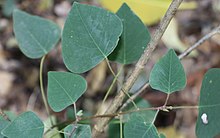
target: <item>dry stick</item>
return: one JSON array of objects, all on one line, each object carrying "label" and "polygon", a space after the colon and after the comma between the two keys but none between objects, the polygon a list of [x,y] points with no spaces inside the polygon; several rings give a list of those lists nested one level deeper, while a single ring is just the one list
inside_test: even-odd
[{"label": "dry stick", "polygon": [[181,59],[186,56],[192,51],[202,44],[203,43],[214,35],[218,33],[220,33],[220,26],[219,26],[213,30],[208,34],[203,37],[197,42],[192,46],[185,50],[182,54],[178,56],[179,58],[180,59]]},{"label": "dry stick", "polygon": [[[183,53],[178,56],[178,57],[180,60],[184,58],[185,57],[199,46],[202,45],[202,44],[213,36],[220,33],[220,26],[218,26],[209,33],[204,36],[193,45],[186,49]],[[131,101],[131,100],[135,100],[149,85],[149,82],[145,84],[136,92],[135,93],[135,94],[131,96],[131,98],[126,101],[120,109],[120,111],[124,109]]]},{"label": "dry stick", "polygon": [[[177,10],[183,0],[173,0],[165,15],[160,23],[159,27],[155,32],[155,33],[144,52],[144,53],[139,60],[136,65],[134,70],[125,83],[122,88],[123,88],[127,93],[133,85],[141,71],[144,67],[149,59],[152,53],[156,47],[158,43],[166,29]],[[107,109],[106,114],[110,114],[114,113],[118,110],[122,103],[125,96],[125,95],[121,88],[119,93],[117,94],[108,110]],[[107,125],[111,118],[101,118],[97,120],[97,124],[94,126],[93,133],[93,137],[98,137],[99,133],[103,131],[106,125]]]},{"label": "dry stick", "polygon": [[[122,115],[128,114],[136,112],[139,112],[153,110],[168,111],[172,110],[185,109],[196,109],[200,107],[198,106],[158,106],[160,107],[155,107],[143,108],[131,110],[123,112],[119,112],[111,114],[96,115],[92,116],[84,117],[80,118],[79,121],[89,120],[99,118],[105,118],[120,117]],[[59,123],[59,124],[54,125],[50,128],[51,129],[47,131],[43,134],[46,134],[52,129],[56,127],[67,125],[68,125],[76,121],[74,120],[67,120],[67,121]],[[206,105],[205,107],[207,107]]]},{"label": "dry stick", "polygon": [[[137,112],[147,111],[151,110],[162,111],[166,111],[166,112],[171,110],[186,109],[197,109],[200,107],[198,106],[158,106],[160,107],[155,107],[143,108],[131,110],[123,112],[119,112],[111,114],[107,114],[99,115],[92,116],[81,118],[80,121],[87,120],[95,119],[96,118],[110,118],[119,116],[132,113]],[[59,125],[55,125],[51,128],[57,127]]]}]

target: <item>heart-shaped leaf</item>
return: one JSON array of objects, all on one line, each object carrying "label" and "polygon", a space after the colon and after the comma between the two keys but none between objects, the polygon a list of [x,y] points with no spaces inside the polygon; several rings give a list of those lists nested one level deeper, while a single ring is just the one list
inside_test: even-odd
[{"label": "heart-shaped leaf", "polygon": [[31,15],[19,10],[14,10],[13,15],[13,25],[15,36],[18,42],[20,50],[28,57],[31,58],[39,58],[48,53],[56,44],[60,38],[60,29],[56,24],[51,21],[44,19],[40,17]]},{"label": "heart-shaped leaf", "polygon": [[62,72],[49,72],[48,75],[48,102],[51,108],[56,112],[62,111],[64,109],[68,106],[76,102],[80,96],[84,93],[87,87],[87,84],[85,79],[79,75],[73,74],[74,73]]},{"label": "heart-shaped leaf", "polygon": [[85,72],[89,70],[95,66],[108,56],[115,48],[118,42],[120,36],[122,32],[122,24],[119,18],[114,14],[110,12],[100,8],[92,6],[80,4],[75,2],[71,10],[68,15],[67,19],[65,23],[62,38],[62,51],[64,62],[68,69],[73,72],[77,73],[81,73]]},{"label": "heart-shaped leaf", "polygon": [[220,69],[214,68],[216,69],[210,69],[205,75],[203,80],[200,94],[199,107],[199,112],[196,124],[196,134],[198,138],[212,138],[219,134],[220,134],[220,116],[219,118],[220,112],[220,99],[219,101],[220,95],[220,84],[219,86],[220,80]]},{"label": "heart-shaped leaf", "polygon": [[29,111],[20,115],[14,120],[8,126],[2,130],[2,134],[7,137],[12,138],[42,138],[43,136],[44,129],[44,125],[42,121],[38,118],[38,116],[33,113],[34,112]]},{"label": "heart-shaped leaf", "polygon": [[64,130],[65,134],[65,138],[80,138],[78,137],[83,138],[90,138],[92,137],[91,132],[91,127],[89,125],[77,124],[78,125],[71,124],[73,125],[68,125]]},{"label": "heart-shaped leaf", "polygon": [[170,50],[169,50],[167,54],[159,60],[159,62],[155,64],[152,70],[151,70],[149,82],[151,87],[154,89],[159,90],[161,91],[169,94],[173,92],[181,90],[185,87],[186,83],[186,77],[183,66],[182,65],[174,50],[172,49]]},{"label": "heart-shaped leaf", "polygon": [[147,45],[150,40],[150,34],[148,30],[138,17],[138,16],[135,15],[128,6],[128,5],[124,3],[118,11],[117,13],[116,13],[121,20],[123,24],[123,32],[120,38],[118,45],[111,55],[109,57],[110,59],[118,62],[124,64],[129,64],[139,59],[140,57]]}]

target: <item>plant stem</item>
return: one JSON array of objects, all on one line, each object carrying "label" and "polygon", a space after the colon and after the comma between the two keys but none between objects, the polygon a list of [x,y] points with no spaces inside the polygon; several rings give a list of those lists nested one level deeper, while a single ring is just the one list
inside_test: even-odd
[{"label": "plant stem", "polygon": [[[135,68],[132,73],[123,86],[121,90],[116,96],[113,100],[111,105],[107,111],[105,112],[108,114],[115,113],[120,107],[122,103],[125,96],[125,95],[123,91],[124,89],[127,93],[133,85],[137,78],[140,73],[144,67],[151,56],[152,52],[153,52],[162,36],[170,22],[183,0],[173,0],[165,15],[159,25],[158,29],[156,29],[155,33],[145,50],[144,53],[139,60],[136,65]],[[93,132],[93,137],[98,137],[99,133],[103,131],[106,125],[107,125],[111,118],[100,118],[94,127]]]},{"label": "plant stem", "polygon": [[114,85],[117,80],[117,79],[120,74],[123,67],[121,68],[120,69],[118,73],[117,73],[112,82],[104,98],[102,102],[102,106],[103,105],[107,98]]},{"label": "plant stem", "polygon": [[169,99],[170,94],[169,95],[168,93],[165,101],[164,106],[166,106]]},{"label": "plant stem", "polygon": [[74,112],[76,121],[76,124],[78,122],[77,111],[76,107],[76,103],[73,103],[74,108]]},{"label": "plant stem", "polygon": [[119,110],[120,111],[121,111],[126,107],[127,107],[128,104],[133,101],[149,86],[149,83],[145,83],[136,93],[135,91],[135,94],[130,97],[121,107]]},{"label": "plant stem", "polygon": [[[183,109],[196,109],[200,107],[198,106],[158,106],[160,107],[156,107],[142,108],[136,109],[123,112],[119,111],[121,112],[110,114],[97,115],[85,117],[80,118],[79,122],[80,121],[89,120],[97,118],[110,118],[118,116],[122,116],[123,115],[132,113],[136,112],[147,111],[151,110],[164,111],[174,110]],[[57,127],[74,123],[77,120],[68,120],[66,121],[52,126],[50,130],[56,127]],[[48,130],[46,133],[45,131],[45,134],[49,132]],[[156,115],[154,118],[155,121],[156,117]],[[207,107],[206,105],[205,107]]]},{"label": "plant stem", "polygon": [[40,77],[39,75],[40,81],[40,87],[43,100],[46,110],[47,113],[51,123],[52,126],[53,124],[53,123],[52,119],[50,115],[49,107],[47,102],[45,93],[43,83],[43,64],[46,56],[44,56],[41,58],[40,67],[40,75],[39,73]]},{"label": "plant stem", "polygon": [[110,71],[113,75],[115,78],[116,76],[116,75],[112,68],[108,59],[109,58],[105,58],[107,65]]},{"label": "plant stem", "polygon": [[[211,31],[211,32],[204,36],[195,43],[195,44],[191,46],[183,52],[183,53],[178,56],[180,60],[187,56],[189,54],[194,50],[200,46],[202,46],[200,45],[209,39],[213,36],[220,33],[220,26],[219,26],[217,27]],[[135,93],[135,94],[131,96],[131,99],[134,100],[141,94],[144,90],[145,89],[149,86],[149,82],[145,84],[136,92]],[[123,105],[120,109],[120,111],[122,110],[131,102],[129,98]]]},{"label": "plant stem", "polygon": [[122,118],[123,116],[121,114],[120,119],[120,138],[123,138],[123,131]]},{"label": "plant stem", "polygon": [[220,26],[218,26],[218,27],[214,29],[209,33],[207,34],[198,41],[193,45],[187,49],[180,55],[179,56],[178,55],[179,59],[181,59],[186,56],[195,49],[207,40],[211,38],[213,36],[218,33],[220,33]]},{"label": "plant stem", "polygon": [[[108,59],[107,57],[106,60],[108,66],[110,70],[110,71],[114,77],[114,79],[113,82],[116,83],[114,81],[117,81],[118,83],[121,87],[121,91],[126,95],[127,95],[127,96],[130,100],[131,97],[128,92],[124,90],[121,83],[118,79],[118,77],[121,71],[118,71],[120,72],[116,74],[118,75],[115,74],[112,68]],[[132,104],[136,107],[134,108],[137,108],[138,110],[138,108],[134,101],[131,99]],[[107,93],[108,94],[110,91],[107,92]],[[105,97],[104,100],[106,100]],[[123,70],[123,67],[122,68]]]}]

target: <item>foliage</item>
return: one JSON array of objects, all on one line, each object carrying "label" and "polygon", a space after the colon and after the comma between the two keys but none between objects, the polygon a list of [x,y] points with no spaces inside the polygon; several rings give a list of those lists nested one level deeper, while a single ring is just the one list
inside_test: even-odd
[{"label": "foliage", "polygon": [[119,41],[118,45],[111,55],[109,57],[111,60],[116,61],[122,64],[128,64],[133,62],[139,59],[140,57],[147,45],[146,45],[150,40],[150,34],[145,26],[141,21],[131,10],[128,6],[128,5],[124,3],[118,11],[117,13],[116,13],[121,20],[123,24],[123,31]]},{"label": "foliage", "polygon": [[199,112],[196,125],[196,133],[199,138],[213,137],[217,136],[220,132],[219,128],[220,126],[220,122],[219,124],[220,118],[219,119],[220,109],[219,111],[220,103],[220,99],[219,101],[220,93],[220,87],[219,83],[220,81],[220,69],[214,68],[212,69],[210,69],[205,75],[203,80],[202,85],[200,96],[199,105]]},{"label": "foliage", "polygon": [[44,126],[43,122],[39,119],[37,115],[32,112],[28,111],[30,112],[26,112],[20,115],[8,125],[0,132],[5,136],[11,138],[15,137],[19,138],[30,137],[28,138],[42,137],[43,135],[44,130]]},{"label": "foliage", "polygon": [[64,62],[69,70],[75,73],[82,73],[87,71],[94,67],[107,57],[115,48],[118,42],[120,36],[122,32],[122,24],[119,18],[114,14],[110,12],[100,8],[92,6],[85,5],[74,3],[72,8],[68,15],[67,19],[65,23],[62,38],[62,51]]},{"label": "foliage", "polygon": [[[89,124],[83,124],[79,120],[83,118],[83,111],[76,112],[75,102],[83,95],[87,88],[87,83],[85,79],[76,73],[83,73],[93,68],[105,59],[109,65],[109,59],[124,64],[129,64],[138,60],[146,47],[150,39],[150,35],[147,29],[135,13],[134,14],[127,4],[123,4],[116,14],[110,12],[98,7],[81,4],[75,2],[66,20],[62,34],[62,56],[65,64],[70,72],[58,72],[54,71],[48,72],[48,94],[47,99],[52,111],[59,112],[65,109],[69,106],[73,104],[74,108],[75,121],[59,130],[58,132],[63,131],[65,137],[69,137],[73,138],[78,137],[88,138],[91,137],[91,128]],[[54,48],[60,38],[61,30],[55,23],[46,19],[36,16],[31,15],[21,10],[14,10],[13,15],[14,24],[13,24],[15,36],[19,44],[21,50],[28,58],[39,58],[44,56]],[[199,110],[196,133],[198,137],[212,137],[220,134],[219,125],[219,94],[220,88],[218,84],[220,81],[220,69],[211,69],[206,74],[203,81],[199,105]],[[154,122],[159,111],[167,111],[173,107],[166,108],[166,104],[160,108],[156,108],[156,111],[148,111],[145,109],[150,108],[148,103],[142,100],[140,103],[133,100],[133,107],[125,109],[117,114],[120,118],[116,123],[116,127],[121,130],[116,134],[127,138],[140,137],[149,137],[164,138],[165,136],[157,132]],[[169,94],[182,90],[186,84],[186,76],[182,65],[174,50],[170,49],[154,66],[150,74],[149,82],[151,87],[165,93],[169,96]],[[0,117],[0,137],[18,138],[29,137],[27,138],[43,137],[44,130],[45,126],[35,113],[28,111],[9,121]],[[111,125],[111,130],[115,130]]]},{"label": "foliage", "polygon": [[62,111],[64,109],[70,105],[76,102],[79,97],[85,92],[87,86],[86,81],[83,77],[79,76],[79,75],[66,72],[49,72],[48,75],[48,102],[51,108],[56,112]]},{"label": "foliage", "polygon": [[18,10],[14,10],[13,15],[13,20],[14,20],[13,24],[15,36],[19,44],[19,47],[24,54],[28,57],[33,58],[39,58],[48,53],[56,44],[60,38],[60,29],[56,24],[51,21],[42,18],[37,16],[30,15],[22,11]]},{"label": "foliage", "polygon": [[173,92],[178,91],[184,88],[186,84],[186,76],[182,65],[179,59],[175,53],[173,49],[169,50],[167,54],[159,60],[159,62],[155,64],[150,74],[149,82],[152,88],[156,89],[169,94]]}]

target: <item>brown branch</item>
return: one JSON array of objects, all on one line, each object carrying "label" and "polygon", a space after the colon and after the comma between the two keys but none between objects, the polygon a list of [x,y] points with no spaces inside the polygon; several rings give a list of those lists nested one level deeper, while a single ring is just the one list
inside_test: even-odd
[{"label": "brown branch", "polygon": [[178,56],[180,60],[181,59],[184,58],[186,56],[195,49],[207,40],[211,38],[213,36],[218,33],[220,33],[220,26],[217,27],[211,31],[211,32],[207,34],[198,41],[193,45],[187,49],[180,55]]},{"label": "brown branch", "polygon": [[[193,45],[186,49],[183,53],[178,56],[178,57],[180,60],[187,56],[189,54],[194,50],[204,43],[206,41],[212,37],[213,36],[220,33],[220,26],[219,26],[215,28],[211,31],[211,32],[207,34],[200,39]],[[131,101],[136,99],[145,89],[149,87],[149,83],[150,82],[146,83],[136,92],[135,93],[135,94],[131,96],[131,98],[126,101],[120,109],[120,111],[124,109]]]},{"label": "brown branch", "polygon": [[[125,92],[128,92],[133,85],[141,71],[144,67],[149,59],[152,53],[156,47],[158,43],[166,29],[177,10],[183,0],[173,0],[165,15],[160,23],[158,28],[156,29],[155,33],[144,52],[144,53],[139,60],[136,65],[134,70],[125,83],[122,88],[126,91]],[[109,108],[106,112],[105,114],[110,114],[114,113],[119,109],[122,104],[123,100],[125,96],[124,92],[121,90],[123,89],[121,89],[112,102],[111,106]],[[93,132],[93,136],[94,138],[98,137],[99,133],[104,131],[105,126],[107,125],[111,118],[101,118],[99,119],[98,119],[96,124],[94,127]]]}]

